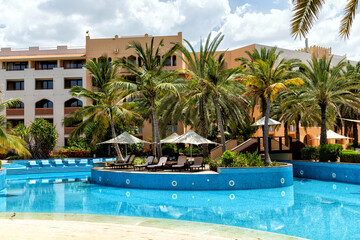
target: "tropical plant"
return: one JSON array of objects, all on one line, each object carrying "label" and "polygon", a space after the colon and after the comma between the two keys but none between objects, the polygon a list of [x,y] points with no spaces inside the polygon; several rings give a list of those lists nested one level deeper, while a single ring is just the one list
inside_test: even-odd
[{"label": "tropical plant", "polygon": [[305,83],[303,87],[305,90],[302,95],[302,98],[307,102],[319,106],[321,113],[321,128],[320,143],[321,145],[326,144],[327,140],[326,133],[326,126],[328,114],[332,111],[340,115],[338,108],[340,104],[355,107],[359,105],[358,97],[352,92],[360,86],[358,80],[351,78],[342,77],[342,69],[346,66],[347,62],[341,61],[333,67],[331,66],[332,56],[328,61],[325,56],[320,59],[313,57],[312,61],[308,61],[308,65],[303,63],[299,64],[302,71],[300,71],[301,76]]},{"label": "tropical plant", "polygon": [[[314,22],[318,17],[319,14],[322,7],[326,2],[326,0],[291,0],[294,6],[293,10],[294,14],[291,20],[291,32],[294,38],[301,37],[305,37],[312,27]],[[346,6],[344,10],[344,15],[341,21],[341,25],[340,27],[339,34],[341,38],[349,38],[351,26],[355,18],[355,15],[358,4],[358,0],[348,0]]]},{"label": "tropical plant", "polygon": [[225,167],[227,167],[231,166],[235,158],[235,154],[229,150],[225,150],[227,151],[224,151],[221,157],[222,163]]},{"label": "tropical plant", "polygon": [[[115,138],[117,135],[115,125],[132,125],[136,126],[138,120],[140,120],[140,116],[133,111],[134,103],[125,102],[126,93],[118,87],[110,84],[117,78],[119,68],[117,64],[112,64],[105,54],[97,60],[90,60],[86,63],[85,67],[90,73],[95,87],[91,90],[78,86],[72,88],[70,92],[74,97],[84,98],[93,103],[92,105],[83,106],[75,112],[68,115],[64,121],[64,125],[70,124],[74,122],[79,122],[70,136],[76,138],[91,129],[92,137],[91,143],[94,145],[106,137],[107,129],[110,127],[112,137]],[[115,143],[114,144],[118,159],[123,159],[119,145]]]},{"label": "tropical plant", "polygon": [[[276,52],[276,48],[268,49],[265,48],[260,50],[266,58],[262,59],[257,58],[253,61],[239,59],[250,69],[244,73],[242,77],[245,84],[248,88],[248,90],[246,94],[251,95],[259,96],[265,99],[266,106],[264,130],[264,141],[265,163],[272,164],[269,153],[268,137],[270,108],[271,103],[281,91],[288,90],[288,85],[302,85],[304,82],[291,71],[299,61],[295,59],[289,60],[283,59],[285,58],[280,59],[281,51]],[[254,50],[254,54],[258,50]]]},{"label": "tropical plant", "polygon": [[343,149],[341,144],[324,144],[319,147],[319,156],[320,154],[319,160],[322,162],[328,162],[326,161],[336,162],[342,150]]},{"label": "tropical plant", "polygon": [[177,72],[171,72],[164,69],[166,62],[179,48],[178,42],[161,56],[161,51],[164,44],[162,39],[156,47],[154,44],[154,38],[152,38],[150,44],[146,43],[144,48],[139,42],[133,41],[128,45],[127,49],[133,49],[140,60],[140,64],[138,64],[129,58],[123,58],[117,59],[114,63],[114,65],[122,67],[130,72],[134,77],[126,77],[118,79],[118,81],[114,82],[111,86],[116,87],[120,87],[128,92],[128,97],[141,97],[147,100],[150,104],[152,113],[151,116],[157,152],[157,156],[162,156],[158,124],[156,101],[159,95],[164,92],[170,92],[175,93],[178,97],[178,89],[181,88],[181,83],[176,81]]}]

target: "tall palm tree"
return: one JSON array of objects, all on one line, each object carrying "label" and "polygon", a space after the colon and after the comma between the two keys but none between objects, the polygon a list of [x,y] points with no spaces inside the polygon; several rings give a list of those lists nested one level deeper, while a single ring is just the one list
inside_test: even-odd
[{"label": "tall palm tree", "polygon": [[[84,106],[68,116],[64,121],[65,125],[75,121],[79,121],[85,118],[85,120],[77,124],[76,128],[71,134],[72,137],[76,137],[90,129],[92,129],[92,143],[94,144],[100,141],[105,135],[107,131],[103,131],[110,127],[113,139],[117,136],[115,128],[115,124],[132,124],[134,120],[141,118],[131,110],[135,105],[132,103],[124,102],[126,93],[121,89],[110,86],[110,83],[117,78],[118,70],[118,66],[111,63],[107,57],[108,56],[102,56],[97,60],[90,60],[86,63],[85,67],[91,74],[93,80],[93,84],[95,87],[93,91],[79,86],[74,87],[69,91],[73,96],[86,99],[94,103],[91,105]],[[118,144],[114,144],[118,157],[121,161],[123,158]]]},{"label": "tall palm tree", "polygon": [[359,81],[355,79],[342,76],[342,70],[346,67],[347,63],[342,61],[333,67],[331,66],[332,56],[328,61],[325,56],[320,59],[313,57],[311,61],[308,61],[308,65],[303,63],[300,64],[300,69],[304,70],[299,72],[305,83],[304,85],[305,91],[302,96],[307,101],[319,106],[321,113],[321,128],[320,143],[321,145],[326,144],[327,140],[326,131],[327,116],[329,111],[333,111],[340,115],[338,108],[340,104],[355,107],[359,106],[359,99],[354,92],[355,90],[359,88]]},{"label": "tall palm tree", "polygon": [[[291,32],[294,38],[301,37],[305,37],[312,27],[319,14],[322,7],[326,2],[326,0],[292,0],[294,6],[293,10],[294,14],[291,20],[291,28],[292,28]],[[344,15],[341,21],[341,24],[339,32],[339,36],[342,38],[349,38],[351,26],[355,18],[355,15],[358,4],[358,0],[348,0],[346,6],[344,10]]]},{"label": "tall palm tree", "polygon": [[[207,129],[206,112],[206,102],[208,99],[208,94],[204,92],[201,86],[203,81],[207,74],[207,63],[211,57],[215,57],[217,49],[219,45],[222,41],[224,37],[221,33],[217,34],[211,41],[211,32],[206,39],[205,44],[200,39],[200,51],[196,52],[188,40],[184,40],[188,48],[181,46],[180,50],[182,54],[180,57],[185,63],[187,67],[187,71],[190,75],[192,79],[188,79],[188,91],[186,94],[189,96],[188,103],[195,107],[194,110],[198,111],[199,118],[200,132],[201,136],[206,138],[208,133]],[[202,147],[204,156],[208,158],[208,147],[205,143]]]},{"label": "tall palm tree", "polygon": [[265,160],[268,164],[272,164],[269,153],[268,137],[270,108],[271,102],[276,98],[280,91],[287,90],[289,85],[300,85],[304,82],[300,78],[296,77],[292,71],[298,61],[297,59],[287,60],[279,56],[283,53],[280,51],[276,53],[276,49],[273,48],[269,50],[264,49],[260,51],[268,51],[268,56],[266,60],[261,59],[257,59],[254,61],[244,61],[245,65],[250,69],[243,75],[243,79],[248,89],[247,93],[253,94],[256,96],[263,95],[266,100],[265,122],[264,127],[264,144]]},{"label": "tall palm tree", "polygon": [[[14,151],[18,154],[25,157],[31,156],[29,152],[26,148],[25,143],[22,139],[9,133],[8,130],[7,121],[6,116],[2,115],[0,115],[0,150],[5,152],[9,150]],[[21,102],[19,99],[10,99],[1,103],[0,104],[0,112],[3,111],[7,108],[13,107],[17,105]]]},{"label": "tall palm tree", "polygon": [[158,96],[161,92],[172,92],[178,95],[178,87],[182,87],[180,83],[174,81],[177,72],[171,72],[164,69],[166,62],[179,48],[179,43],[177,43],[163,54],[161,54],[162,47],[165,46],[162,39],[156,47],[154,43],[154,38],[152,38],[150,44],[146,43],[144,48],[139,42],[133,41],[128,45],[127,49],[133,49],[136,53],[141,63],[140,65],[136,63],[131,59],[125,58],[121,58],[115,61],[114,64],[122,67],[130,72],[136,78],[122,78],[111,85],[118,86],[128,91],[129,95],[140,95],[150,102],[152,113],[152,121],[155,138],[157,153],[158,156],[162,156],[158,124],[156,100]]}]

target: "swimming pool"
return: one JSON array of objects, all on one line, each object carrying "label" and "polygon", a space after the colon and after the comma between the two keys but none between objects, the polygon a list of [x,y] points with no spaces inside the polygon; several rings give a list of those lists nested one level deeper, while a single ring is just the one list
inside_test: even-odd
[{"label": "swimming pool", "polygon": [[86,182],[88,176],[84,173],[63,176],[43,175],[43,178],[34,178],[23,180],[21,176],[10,176],[7,181],[8,185],[7,189],[0,191],[0,212],[66,213],[116,215],[147,217],[215,223],[255,229],[313,239],[360,239],[360,185],[299,179],[294,179],[294,185],[290,187],[269,189],[226,191],[172,191],[129,189],[116,188],[97,185]]}]

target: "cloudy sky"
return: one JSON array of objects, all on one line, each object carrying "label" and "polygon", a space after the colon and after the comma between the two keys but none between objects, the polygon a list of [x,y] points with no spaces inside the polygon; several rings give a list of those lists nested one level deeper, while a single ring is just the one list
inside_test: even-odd
[{"label": "cloudy sky", "polygon": [[[195,45],[199,43],[200,37],[204,38],[211,32],[222,32],[226,36],[220,49],[232,49],[253,43],[257,43],[291,49],[304,48],[304,40],[296,40],[290,37],[291,0],[132,0],[21,0],[0,0],[0,46],[22,48],[30,46],[37,46],[48,47],[60,45],[85,46],[85,34],[88,29],[92,38],[112,37],[116,34],[120,36],[142,35],[146,33],[153,35],[176,35],[179,31],[183,32],[183,37]],[[340,55],[346,55],[353,60],[360,60],[360,16],[355,20],[349,40],[344,41],[338,38],[338,30],[345,0],[327,0],[319,19],[308,36],[310,45],[318,45],[332,48],[332,53]]]}]

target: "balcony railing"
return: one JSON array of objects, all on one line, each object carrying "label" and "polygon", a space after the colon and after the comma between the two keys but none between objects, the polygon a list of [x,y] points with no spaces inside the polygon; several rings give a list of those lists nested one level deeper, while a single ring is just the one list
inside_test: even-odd
[{"label": "balcony railing", "polygon": [[64,127],[64,134],[71,134],[71,132],[77,127]]},{"label": "balcony railing", "polygon": [[20,109],[6,109],[6,115],[9,116],[23,116],[24,114],[24,109],[18,108]]},{"label": "balcony railing", "polygon": [[64,114],[69,114],[74,112],[80,108],[81,107],[64,107]]},{"label": "balcony railing", "polygon": [[53,108],[35,108],[35,115],[53,115]]}]

